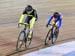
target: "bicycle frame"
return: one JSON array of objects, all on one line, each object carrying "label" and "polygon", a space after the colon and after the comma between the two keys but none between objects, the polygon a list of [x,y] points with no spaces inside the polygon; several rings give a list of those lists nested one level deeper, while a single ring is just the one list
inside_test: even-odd
[{"label": "bicycle frame", "polygon": [[20,24],[23,25],[24,25],[24,28],[25,29],[21,30],[25,32],[28,26],[29,27],[31,26],[27,23],[19,23],[18,26],[18,28]]},{"label": "bicycle frame", "polygon": [[[51,25],[50,23],[50,26],[52,26],[49,30],[46,36],[45,41],[45,45],[47,45],[49,41],[50,39],[51,41],[51,43],[54,44],[57,38],[55,35],[55,30],[57,26],[55,25]],[[55,28],[55,29],[54,30],[54,28]]]},{"label": "bicycle frame", "polygon": [[[22,46],[24,44],[25,45],[25,48],[28,48],[28,46],[31,44],[31,40],[28,39],[29,29],[28,26],[30,27],[30,25],[26,23],[20,23],[20,24],[18,24],[18,27],[19,27],[19,25],[21,24],[21,25],[24,25],[25,26],[24,29],[20,33],[18,37],[18,40],[17,40],[16,50],[18,50],[21,49]],[[33,33],[32,36],[33,36]],[[28,30],[27,29],[28,29]],[[27,32],[26,32],[27,31]],[[31,39],[32,39],[32,38]]]},{"label": "bicycle frame", "polygon": [[20,23],[18,26],[18,28],[20,24],[23,25],[24,25],[24,29],[20,32],[24,32],[26,35],[27,36],[29,31],[30,30],[27,28],[31,26],[27,23]]},{"label": "bicycle frame", "polygon": [[[50,24],[50,26],[52,26],[51,30],[50,28],[52,36],[53,38],[53,33],[55,32],[54,27],[56,30],[57,26],[55,24],[53,25]],[[54,30],[54,31],[53,32],[53,30]]]}]

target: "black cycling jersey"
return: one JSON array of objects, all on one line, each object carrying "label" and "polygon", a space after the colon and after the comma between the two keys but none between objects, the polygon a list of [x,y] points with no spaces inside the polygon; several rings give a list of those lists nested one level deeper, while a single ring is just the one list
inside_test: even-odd
[{"label": "black cycling jersey", "polygon": [[[23,14],[25,14],[31,15],[36,18],[36,22],[38,18],[37,13],[35,9],[33,9],[33,11],[29,14],[28,14],[26,10],[23,11]],[[32,18],[31,16],[30,18]]]}]

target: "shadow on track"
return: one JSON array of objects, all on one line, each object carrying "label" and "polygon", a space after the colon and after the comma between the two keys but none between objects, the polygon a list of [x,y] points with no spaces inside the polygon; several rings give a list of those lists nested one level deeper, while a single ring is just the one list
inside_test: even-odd
[{"label": "shadow on track", "polygon": [[[33,47],[22,50],[18,51],[15,50],[5,56],[9,56],[14,55],[18,53],[23,52],[29,50],[33,50],[34,48],[34,51],[45,48],[52,46],[55,46],[53,45],[49,45],[45,46],[44,44],[40,44],[40,45]],[[54,45],[56,45],[63,42],[73,40],[75,40],[75,38],[71,38],[67,39],[56,41],[56,44]]]},{"label": "shadow on track", "polygon": [[6,56],[10,56],[18,53],[23,52],[25,51],[34,49],[34,51],[39,49],[40,46],[42,46],[42,43],[41,45],[29,48],[22,50],[17,51],[15,50],[7,54]]}]

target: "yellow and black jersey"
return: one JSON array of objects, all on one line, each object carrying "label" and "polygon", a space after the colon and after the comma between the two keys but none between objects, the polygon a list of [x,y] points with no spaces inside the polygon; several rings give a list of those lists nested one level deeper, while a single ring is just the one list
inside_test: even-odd
[{"label": "yellow and black jersey", "polygon": [[25,9],[23,12],[23,14],[27,14],[27,16],[34,17],[35,17],[37,21],[38,17],[35,9],[34,9],[30,12],[32,13],[28,13]]}]

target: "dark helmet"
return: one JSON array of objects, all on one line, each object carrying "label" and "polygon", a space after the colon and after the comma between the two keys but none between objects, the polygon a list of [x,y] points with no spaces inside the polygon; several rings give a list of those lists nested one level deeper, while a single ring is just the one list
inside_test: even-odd
[{"label": "dark helmet", "polygon": [[58,12],[54,12],[53,17],[56,18],[60,15],[59,14]]},{"label": "dark helmet", "polygon": [[27,7],[25,8],[27,12],[31,12],[33,9],[31,5],[27,5]]}]

